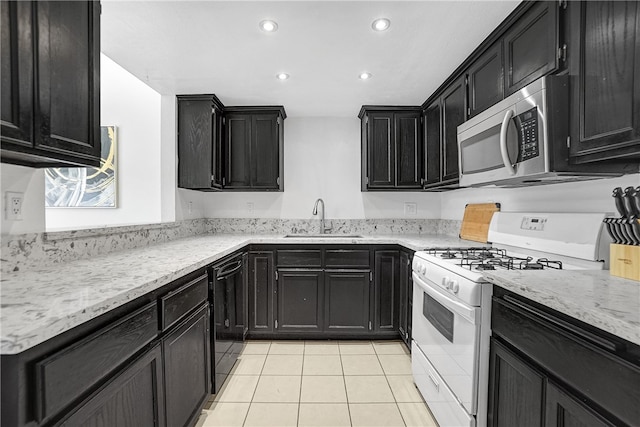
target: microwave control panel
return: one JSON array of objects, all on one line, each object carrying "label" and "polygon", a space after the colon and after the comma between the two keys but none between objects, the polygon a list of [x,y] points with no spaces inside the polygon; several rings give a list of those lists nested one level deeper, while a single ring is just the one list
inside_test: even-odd
[{"label": "microwave control panel", "polygon": [[537,106],[527,111],[518,115],[516,122],[518,125],[520,147],[519,148],[518,163],[539,156],[538,115]]}]

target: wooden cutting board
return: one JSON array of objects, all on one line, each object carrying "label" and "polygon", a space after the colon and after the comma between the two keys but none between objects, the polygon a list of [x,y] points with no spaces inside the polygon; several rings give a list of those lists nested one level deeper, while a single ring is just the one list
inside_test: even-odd
[{"label": "wooden cutting board", "polygon": [[459,237],[462,239],[474,241],[483,243],[487,243],[487,239],[489,226],[491,220],[494,212],[500,211],[500,203],[483,203],[481,204],[466,204]]}]

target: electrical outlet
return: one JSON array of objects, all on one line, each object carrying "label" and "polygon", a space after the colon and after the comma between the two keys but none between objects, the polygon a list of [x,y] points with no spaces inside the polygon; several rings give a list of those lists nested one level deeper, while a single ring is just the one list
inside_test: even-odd
[{"label": "electrical outlet", "polygon": [[192,212],[192,203],[190,200],[188,203],[188,213],[191,214]]},{"label": "electrical outlet", "polygon": [[248,202],[246,204],[247,212],[250,216],[251,215],[254,213],[254,203],[252,202]]},{"label": "electrical outlet", "polygon": [[414,202],[405,202],[404,205],[404,212],[406,216],[415,216],[417,213],[417,204]]},{"label": "electrical outlet", "polygon": [[6,201],[5,205],[6,217],[7,220],[22,220],[22,207],[24,195],[23,193],[15,192],[6,192]]}]

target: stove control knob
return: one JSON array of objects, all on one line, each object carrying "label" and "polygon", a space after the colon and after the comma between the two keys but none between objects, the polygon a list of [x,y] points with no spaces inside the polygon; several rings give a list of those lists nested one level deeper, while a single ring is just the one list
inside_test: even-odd
[{"label": "stove control knob", "polygon": [[422,265],[422,274],[425,274],[425,276],[427,272],[427,268],[426,265]]},{"label": "stove control knob", "polygon": [[451,283],[451,288],[454,293],[457,294],[459,290],[459,285],[457,281],[452,280]]},{"label": "stove control knob", "polygon": [[450,281],[449,277],[444,276],[442,280],[442,286],[447,289],[451,288],[450,287]]}]

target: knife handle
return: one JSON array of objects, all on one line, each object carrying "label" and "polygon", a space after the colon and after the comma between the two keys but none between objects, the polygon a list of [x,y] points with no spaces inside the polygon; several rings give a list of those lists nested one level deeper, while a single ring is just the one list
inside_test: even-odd
[{"label": "knife handle", "polygon": [[635,200],[636,192],[635,188],[629,185],[624,191],[624,195],[623,200],[628,217],[638,218],[640,214],[636,206]]},{"label": "knife handle", "polygon": [[635,188],[635,191],[632,198],[636,209],[636,212],[639,216],[640,214],[640,186],[639,186]]},{"label": "knife handle", "polygon": [[624,195],[623,191],[621,187],[617,187],[613,190],[612,197],[614,198],[616,207],[621,216],[621,217],[625,218],[627,217],[627,213],[623,199],[623,195]]}]

